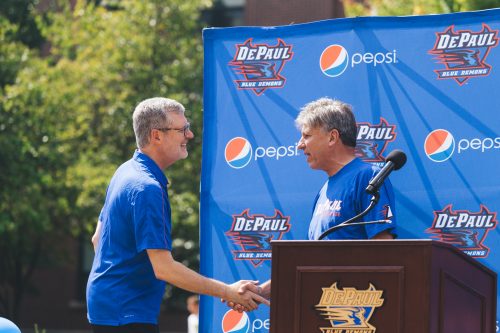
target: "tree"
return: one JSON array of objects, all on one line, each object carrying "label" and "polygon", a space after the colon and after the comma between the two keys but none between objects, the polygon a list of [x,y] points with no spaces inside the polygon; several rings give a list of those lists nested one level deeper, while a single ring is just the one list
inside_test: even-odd
[{"label": "tree", "polygon": [[127,0],[120,2],[120,7],[110,10],[91,1],[78,1],[73,9],[62,0],[58,5],[60,11],[47,14],[47,20],[38,20],[43,35],[51,44],[51,54],[45,58],[32,57],[6,85],[0,105],[0,158],[2,162],[0,176],[0,231],[2,259],[0,263],[0,314],[17,320],[19,316],[19,304],[28,287],[32,272],[39,262],[54,259],[55,249],[68,234],[77,237],[83,233],[87,239],[94,228],[104,197],[106,186],[116,167],[130,157],[136,145],[131,125],[132,110],[140,100],[154,96],[167,96],[178,100],[186,106],[197,137],[190,146],[190,158],[175,165],[166,172],[171,184],[169,191],[172,200],[175,243],[174,256],[193,268],[197,267],[199,180],[201,152],[202,47],[199,14],[202,7],[209,4],[203,1],[165,0]]},{"label": "tree", "polygon": [[0,92],[8,84],[14,83],[17,74],[29,57],[30,53],[29,49],[19,42],[16,37],[18,29],[15,25],[11,24],[8,20],[0,16]]},{"label": "tree", "polygon": [[0,3],[0,16],[8,20],[13,25],[17,26],[15,33],[15,39],[29,47],[35,49],[40,48],[45,41],[41,34],[39,27],[36,21],[37,19],[43,19],[43,14],[36,13],[36,7],[40,2],[37,0],[2,0]]},{"label": "tree", "polygon": [[[2,169],[0,173],[0,181],[2,185],[0,192],[0,249],[2,256],[0,271],[0,301],[2,313],[13,319],[18,320],[20,304],[29,284],[34,269],[44,254],[54,253],[60,238],[69,227],[67,220],[71,213],[71,207],[78,195],[78,189],[65,183],[68,175],[67,169],[77,153],[71,149],[72,143],[64,139],[67,116],[59,114],[58,105],[49,99],[46,80],[51,78],[50,72],[43,62],[33,60],[30,65],[30,71],[22,70],[16,80],[27,83],[6,87],[0,117],[0,137]],[[33,74],[41,75],[36,78]]]},{"label": "tree", "polygon": [[419,15],[437,13],[447,13],[463,11],[480,10],[494,8],[498,6],[498,0],[414,0],[410,1],[402,0],[345,0],[344,5],[347,16],[363,16],[367,15],[376,16],[378,15],[383,16],[389,15],[393,16],[408,15]]}]

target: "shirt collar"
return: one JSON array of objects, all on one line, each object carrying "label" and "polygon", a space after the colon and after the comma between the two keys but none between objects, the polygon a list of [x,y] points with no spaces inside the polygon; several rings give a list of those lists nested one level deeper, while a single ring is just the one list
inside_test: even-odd
[{"label": "shirt collar", "polygon": [[137,149],[134,153],[133,158],[133,160],[145,166],[155,177],[160,183],[161,185],[166,187],[168,184],[168,180],[164,173],[163,172],[159,167],[154,160],[153,160],[147,155],[143,153]]}]

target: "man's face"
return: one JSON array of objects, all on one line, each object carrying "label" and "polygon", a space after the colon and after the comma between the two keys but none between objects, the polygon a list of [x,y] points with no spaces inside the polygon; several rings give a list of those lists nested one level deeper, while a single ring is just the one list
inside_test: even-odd
[{"label": "man's face", "polygon": [[329,149],[330,133],[324,130],[320,127],[314,127],[303,126],[301,133],[301,138],[298,145],[298,149],[302,149],[307,159],[307,162],[312,169],[321,170],[328,170],[329,166],[327,156],[332,153]]},{"label": "man's face", "polygon": [[168,115],[172,121],[168,128],[171,130],[164,131],[161,133],[162,137],[161,152],[163,158],[167,166],[168,166],[181,159],[185,159],[188,155],[187,145],[188,141],[195,137],[190,129],[185,131],[183,130],[188,123],[187,120],[183,114],[172,113]]}]

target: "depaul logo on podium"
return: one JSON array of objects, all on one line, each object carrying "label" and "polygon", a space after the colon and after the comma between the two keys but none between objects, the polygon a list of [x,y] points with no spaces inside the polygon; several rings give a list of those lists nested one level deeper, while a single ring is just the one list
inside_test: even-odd
[{"label": "depaul logo on podium", "polygon": [[252,44],[252,37],[241,44],[236,45],[237,50],[233,60],[229,62],[236,74],[243,77],[243,79],[235,81],[239,89],[252,89],[257,95],[261,95],[267,88],[280,88],[284,87],[286,79],[280,74],[283,69],[286,62],[292,59],[293,55],[292,49],[292,45],[287,44],[279,38],[276,45],[270,45],[265,43],[257,44]]},{"label": "depaul logo on podium", "polygon": [[375,333],[377,328],[369,323],[369,322],[376,308],[383,306],[384,300],[382,297],[383,291],[375,288],[373,284],[369,283],[369,288],[365,290],[359,290],[349,287],[340,290],[337,286],[337,281],[330,286],[322,289],[322,295],[320,301],[315,307],[319,312],[329,323],[331,327],[320,327],[321,332],[326,333]]},{"label": "depaul logo on podium", "polygon": [[496,219],[496,213],[490,211],[485,205],[480,205],[480,212],[473,212],[466,210],[453,210],[451,203],[439,211],[434,211],[434,220],[432,226],[426,230],[426,233],[432,234],[432,238],[448,243],[456,247],[472,257],[484,258],[488,256],[490,249],[483,244],[489,231],[495,229],[498,223]]}]

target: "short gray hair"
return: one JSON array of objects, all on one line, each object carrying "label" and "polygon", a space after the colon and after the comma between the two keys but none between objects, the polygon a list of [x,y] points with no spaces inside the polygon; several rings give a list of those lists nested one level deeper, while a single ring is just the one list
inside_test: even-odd
[{"label": "short gray hair", "polygon": [[143,148],[149,144],[149,136],[152,129],[168,127],[172,122],[168,114],[172,112],[180,114],[184,114],[185,110],[184,106],[175,100],[161,97],[157,97],[153,98],[147,99],[138,104],[133,113],[133,127],[136,139],[137,147],[139,148]]},{"label": "short gray hair", "polygon": [[295,121],[297,127],[300,131],[304,126],[314,128],[321,128],[326,131],[330,131],[336,128],[339,132],[341,141],[345,145],[352,147],[356,146],[357,129],[356,122],[351,106],[341,101],[324,97],[306,104],[301,110]]}]

